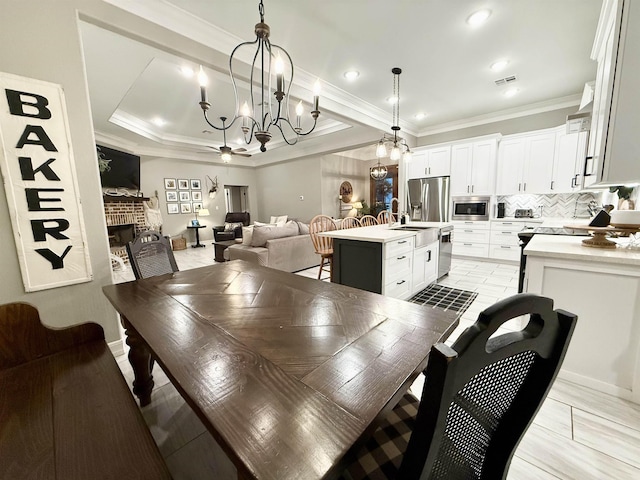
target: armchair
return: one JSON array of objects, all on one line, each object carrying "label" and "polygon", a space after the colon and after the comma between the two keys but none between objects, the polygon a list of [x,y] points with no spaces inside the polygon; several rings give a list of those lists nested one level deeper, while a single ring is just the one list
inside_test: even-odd
[{"label": "armchair", "polygon": [[[224,241],[233,240],[237,238],[242,238],[242,226],[248,226],[250,222],[250,216],[249,212],[228,212],[225,217],[225,225],[221,226],[213,226],[214,241]],[[236,226],[231,230],[227,230],[227,226],[233,223],[240,223],[243,225]]]}]

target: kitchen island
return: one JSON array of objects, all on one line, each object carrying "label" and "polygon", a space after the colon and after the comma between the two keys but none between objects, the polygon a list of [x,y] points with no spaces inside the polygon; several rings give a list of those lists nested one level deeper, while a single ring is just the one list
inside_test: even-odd
[{"label": "kitchen island", "polygon": [[625,248],[629,239],[615,239],[619,246],[614,249],[604,249],[582,246],[582,237],[565,236],[535,235],[523,252],[527,255],[525,291],[553,298],[556,308],[562,308],[578,315],[578,322],[559,376],[571,381],[640,404],[640,250]]},{"label": "kitchen island", "polygon": [[388,224],[324,232],[323,235],[333,238],[333,282],[401,299],[407,299],[437,279],[438,275],[439,230],[452,224],[441,222],[412,222],[406,225],[394,224],[390,228]]}]

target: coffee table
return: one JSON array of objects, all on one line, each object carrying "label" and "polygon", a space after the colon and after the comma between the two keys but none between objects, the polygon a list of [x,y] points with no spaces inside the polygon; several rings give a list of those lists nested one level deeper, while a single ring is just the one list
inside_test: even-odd
[{"label": "coffee table", "polygon": [[214,241],[213,246],[214,244],[214,260],[217,262],[225,262],[224,255],[224,251],[230,246],[236,244],[235,240],[229,240],[225,241]]}]

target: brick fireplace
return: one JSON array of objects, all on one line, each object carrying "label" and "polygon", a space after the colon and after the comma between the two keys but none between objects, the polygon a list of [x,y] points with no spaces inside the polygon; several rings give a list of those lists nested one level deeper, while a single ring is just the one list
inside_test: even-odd
[{"label": "brick fireplace", "polygon": [[150,229],[146,222],[145,213],[143,201],[148,200],[148,198],[138,197],[119,197],[103,195],[105,216],[106,220],[109,243],[111,253],[119,257],[126,263],[128,263],[128,258],[125,245],[141,232]]}]

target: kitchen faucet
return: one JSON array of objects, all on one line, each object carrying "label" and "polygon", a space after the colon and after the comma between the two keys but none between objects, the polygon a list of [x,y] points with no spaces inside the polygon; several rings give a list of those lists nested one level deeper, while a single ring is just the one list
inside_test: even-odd
[{"label": "kitchen faucet", "polygon": [[390,200],[389,207],[389,211],[388,224],[390,228],[393,224],[393,203],[395,199],[395,201],[398,207],[399,207],[399,202],[398,198],[394,197]]}]

